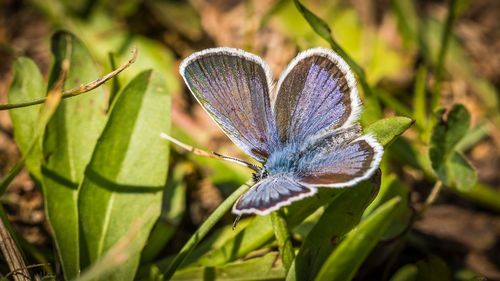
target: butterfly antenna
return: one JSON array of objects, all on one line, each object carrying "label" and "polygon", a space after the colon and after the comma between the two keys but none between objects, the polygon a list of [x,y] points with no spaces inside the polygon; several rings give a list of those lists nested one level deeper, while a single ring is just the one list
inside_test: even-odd
[{"label": "butterfly antenna", "polygon": [[256,172],[261,171],[259,167],[251,163],[247,162],[243,160],[228,156],[225,156],[215,152],[210,152],[200,149],[193,147],[178,140],[164,133],[160,133],[160,137],[169,141],[190,152],[196,155],[201,156],[217,159],[223,160],[239,164],[251,169]]}]

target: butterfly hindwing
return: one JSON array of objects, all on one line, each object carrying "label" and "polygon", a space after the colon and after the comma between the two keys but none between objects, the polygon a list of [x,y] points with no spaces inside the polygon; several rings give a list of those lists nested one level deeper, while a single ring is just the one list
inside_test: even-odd
[{"label": "butterfly hindwing", "polygon": [[268,214],[272,211],[276,210],[283,206],[290,205],[291,203],[316,194],[317,188],[304,186],[298,183],[289,177],[285,176],[272,176],[270,177],[258,182],[247,192],[240,197],[233,207],[233,213],[238,215],[247,214],[257,214],[264,215]]},{"label": "butterfly hindwing", "polygon": [[193,94],[202,106],[229,137],[235,143],[248,154],[257,160],[264,162],[276,140],[276,131],[271,111],[269,93],[272,80],[269,68],[259,57],[241,50],[226,48],[215,48],[199,52],[192,55],[183,61],[180,67],[180,72],[189,88]]},{"label": "butterfly hindwing", "polygon": [[304,143],[308,138],[323,134],[340,127],[349,125],[355,122],[358,118],[361,106],[356,86],[355,79],[346,62],[330,49],[316,48],[302,52],[291,62],[278,81],[276,98],[273,105],[279,138],[282,143],[289,142]]},{"label": "butterfly hindwing", "polygon": [[373,136],[369,135],[362,135],[358,125],[354,125],[349,127],[336,130],[330,134],[316,140],[316,143],[309,146],[303,153],[294,176],[295,179],[300,183],[307,186],[334,187],[341,187],[350,186],[355,184],[370,177],[379,165],[383,152],[383,148]]}]

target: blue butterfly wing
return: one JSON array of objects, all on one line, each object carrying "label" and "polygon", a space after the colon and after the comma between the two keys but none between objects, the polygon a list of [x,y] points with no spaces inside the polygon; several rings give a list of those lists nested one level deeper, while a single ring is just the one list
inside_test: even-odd
[{"label": "blue butterfly wing", "polygon": [[349,126],[357,121],[361,105],[356,86],[356,81],[347,63],[334,52],[323,48],[316,48],[302,52],[291,62],[278,81],[276,98],[273,105],[280,143],[294,143],[301,144],[316,136],[326,134],[338,128]]},{"label": "blue butterfly wing", "polygon": [[233,207],[233,213],[238,215],[247,214],[253,214],[266,215],[284,206],[289,205],[293,202],[313,195],[316,193],[317,189],[313,187],[308,187],[298,183],[289,177],[283,176],[272,176],[257,183],[247,192],[240,197]]},{"label": "blue butterfly wing", "polygon": [[224,48],[214,48],[195,53],[183,61],[180,67],[180,72],[193,95],[214,120],[235,144],[248,154],[263,163],[278,140],[271,109],[269,92],[272,80],[269,68],[259,57],[238,49]]},{"label": "blue butterfly wing", "polygon": [[369,135],[361,135],[361,131],[358,124],[345,128],[339,129],[317,140],[302,151],[297,169],[294,173],[294,179],[301,184],[306,186],[339,187],[350,186],[369,178],[377,169],[383,154],[383,148],[373,136]]}]

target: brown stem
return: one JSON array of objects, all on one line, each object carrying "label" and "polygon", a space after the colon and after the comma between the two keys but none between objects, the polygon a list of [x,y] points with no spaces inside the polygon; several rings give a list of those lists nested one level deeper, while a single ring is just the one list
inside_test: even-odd
[{"label": "brown stem", "polygon": [[[104,76],[86,84],[83,84],[78,87],[73,88],[69,90],[64,91],[62,97],[63,99],[76,96],[90,91],[98,87],[117,75],[134,63],[137,57],[138,50],[135,47],[132,51],[132,57],[125,63],[118,68]],[[0,110],[5,110],[24,107],[44,103],[47,98],[45,97],[29,101],[13,104],[5,103],[7,104],[0,104]]]}]

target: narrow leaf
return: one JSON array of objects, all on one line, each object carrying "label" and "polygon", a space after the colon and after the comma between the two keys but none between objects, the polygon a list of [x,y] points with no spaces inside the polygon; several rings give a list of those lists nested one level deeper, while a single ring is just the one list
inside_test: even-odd
[{"label": "narrow leaf", "polygon": [[[97,261],[134,226],[133,221],[147,211],[152,213],[142,224],[128,247],[136,249],[143,249],[151,229],[161,210],[162,191],[166,181],[168,162],[168,144],[159,137],[160,132],[168,132],[170,127],[168,118],[170,110],[170,95],[164,80],[150,71],[145,71],[132,80],[117,97],[105,127],[97,143],[80,189],[79,206],[82,238],[90,264]],[[136,272],[140,255],[133,255],[100,280],[132,280]]]},{"label": "narrow leaf", "polygon": [[400,200],[399,198],[394,198],[377,209],[372,215],[357,226],[340,244],[324,263],[316,279],[314,279],[319,281],[326,280],[332,281],[333,280],[351,280],[364,260],[375,246],[380,238],[385,232],[391,221]]}]

